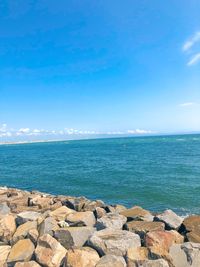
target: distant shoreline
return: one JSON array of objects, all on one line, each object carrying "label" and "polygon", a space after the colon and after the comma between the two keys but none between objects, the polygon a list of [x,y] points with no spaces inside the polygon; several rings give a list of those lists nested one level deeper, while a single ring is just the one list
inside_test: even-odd
[{"label": "distant shoreline", "polygon": [[44,143],[62,142],[73,141],[91,140],[100,139],[111,139],[116,138],[114,139],[121,138],[137,138],[160,137],[176,136],[195,135],[200,135],[200,133],[198,132],[196,133],[175,133],[169,134],[162,133],[164,134],[158,134],[132,135],[122,135],[115,136],[117,135],[111,136],[102,136],[91,138],[91,137],[72,139],[58,139],[40,140],[33,140],[27,141],[29,140],[23,141],[10,141],[0,142],[0,146],[3,145],[12,145],[25,144]]}]

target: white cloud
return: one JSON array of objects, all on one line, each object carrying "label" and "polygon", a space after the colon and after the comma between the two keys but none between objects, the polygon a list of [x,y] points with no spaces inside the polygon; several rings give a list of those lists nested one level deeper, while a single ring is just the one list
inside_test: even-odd
[{"label": "white cloud", "polygon": [[194,102],[187,102],[179,104],[180,107],[187,107],[196,105],[196,103]]},{"label": "white cloud", "polygon": [[200,31],[197,32],[188,40],[183,44],[182,50],[185,52],[190,50],[196,43],[200,42]]},{"label": "white cloud", "polygon": [[30,132],[30,128],[20,128],[18,132],[21,133],[22,133],[26,134]]},{"label": "white cloud", "polygon": [[154,133],[154,132],[150,130],[136,129],[134,130],[128,130],[127,132],[130,134],[150,134]]},{"label": "white cloud", "polygon": [[200,63],[200,53],[198,53],[194,55],[193,56],[189,61],[187,64],[189,66],[191,66],[198,63],[199,61]]}]

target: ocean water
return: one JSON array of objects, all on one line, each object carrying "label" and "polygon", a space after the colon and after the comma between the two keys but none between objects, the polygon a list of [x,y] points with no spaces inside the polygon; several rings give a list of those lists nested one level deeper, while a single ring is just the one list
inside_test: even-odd
[{"label": "ocean water", "polygon": [[0,185],[4,185],[12,187],[16,187],[29,190],[38,190],[49,193],[79,196],[83,195],[91,199],[101,199],[110,204],[120,203],[130,207],[134,205],[139,205],[153,211],[160,211],[169,208],[183,215],[190,213],[200,213],[200,135],[178,135],[176,136],[144,137],[101,139],[74,141],[5,145],[0,145]]}]

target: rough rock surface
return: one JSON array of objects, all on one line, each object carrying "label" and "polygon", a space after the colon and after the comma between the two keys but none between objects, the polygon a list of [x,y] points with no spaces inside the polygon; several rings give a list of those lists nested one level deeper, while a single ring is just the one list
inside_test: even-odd
[{"label": "rough rock surface", "polygon": [[22,239],[24,240],[19,240],[11,249],[10,253],[8,257],[7,262],[11,265],[19,261],[26,261],[24,262],[31,260],[34,252],[35,247],[34,246],[32,242],[28,239]]},{"label": "rough rock surface", "polygon": [[95,267],[100,258],[99,257],[98,253],[93,249],[89,247],[85,247],[81,248],[77,248],[68,250],[65,262],[65,266],[68,267]]},{"label": "rough rock surface", "polygon": [[17,262],[15,265],[15,267],[40,267],[40,265],[34,261],[30,261],[28,262]]},{"label": "rough rock surface", "polygon": [[37,229],[37,222],[35,221],[29,221],[25,223],[20,225],[17,229],[12,238],[12,243],[16,243],[18,240],[26,238],[30,230],[35,229]]},{"label": "rough rock surface", "polygon": [[149,221],[153,221],[153,217],[154,218],[152,214],[148,211],[138,206],[135,206],[130,209],[127,209],[121,212],[120,213],[120,214],[125,216],[125,218],[126,216],[128,221],[133,220],[138,220]]},{"label": "rough rock surface", "polygon": [[155,215],[155,220],[158,221],[164,222],[166,225],[167,229],[178,229],[182,223],[183,222],[183,218],[182,218],[175,213],[171,210],[166,210],[166,211],[156,216]]},{"label": "rough rock surface", "polygon": [[26,211],[19,213],[17,216],[16,221],[18,225],[20,225],[26,223],[28,221],[34,221],[38,220],[41,216],[41,213],[33,211]]},{"label": "rough rock surface", "polygon": [[55,210],[50,213],[50,217],[51,215],[55,220],[60,221],[65,220],[68,215],[75,212],[75,211],[65,206],[62,206]]},{"label": "rough rock surface", "polygon": [[58,241],[48,234],[45,234],[38,239],[38,244],[35,250],[35,253],[36,261],[40,264],[46,267],[55,267],[60,266],[65,256],[66,252],[66,250]]},{"label": "rough rock surface", "polygon": [[96,266],[97,267],[126,267],[126,263],[123,257],[122,256],[108,255],[110,254],[103,256],[98,262]]},{"label": "rough rock surface", "polygon": [[10,209],[6,203],[0,203],[0,216],[2,216],[6,215],[10,213]]},{"label": "rough rock surface", "polygon": [[49,234],[53,236],[53,230],[54,232],[57,228],[58,230],[58,224],[56,220],[52,217],[48,217],[44,219],[39,226],[39,235],[42,236],[44,234]]},{"label": "rough rock surface", "polygon": [[107,228],[118,229],[122,229],[124,224],[126,223],[127,219],[125,216],[115,213],[109,213],[107,214],[101,218],[97,220],[96,227],[99,231],[100,230]]},{"label": "rough rock surface", "polygon": [[92,235],[95,231],[96,230],[92,227],[88,227],[84,226],[85,227],[70,227],[59,229],[54,232],[54,236],[60,243],[63,246],[67,249],[74,247],[79,247],[83,246],[86,242]]},{"label": "rough rock surface", "polygon": [[7,243],[10,241],[16,229],[16,225],[14,216],[10,215],[6,215],[1,219],[0,220],[0,241]]},{"label": "rough rock surface", "polygon": [[11,249],[11,247],[7,245],[3,246],[0,246],[0,266],[4,266],[2,265],[6,262]]},{"label": "rough rock surface", "polygon": [[187,237],[188,241],[198,243],[200,243],[200,216],[188,216],[183,222],[183,227]]},{"label": "rough rock surface", "polygon": [[100,255],[111,254],[118,255],[116,256],[121,256],[125,255],[129,247],[139,247],[141,246],[140,237],[136,234],[132,233],[128,231],[122,230],[109,229],[105,229],[94,233],[89,240],[89,245],[98,251]]}]

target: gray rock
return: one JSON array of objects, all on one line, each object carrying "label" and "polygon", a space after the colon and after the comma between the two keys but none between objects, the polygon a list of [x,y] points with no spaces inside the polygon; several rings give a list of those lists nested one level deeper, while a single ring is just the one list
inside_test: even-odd
[{"label": "gray rock", "polygon": [[124,256],[129,248],[132,247],[140,247],[141,245],[140,237],[136,234],[125,230],[121,230],[111,229],[108,228],[94,233],[89,240],[88,245],[95,249],[99,252],[100,255],[111,254],[118,256]]},{"label": "gray rock", "polygon": [[0,203],[0,216],[3,215],[9,214],[10,213],[10,209],[7,205],[6,203]]},{"label": "gray rock", "polygon": [[182,223],[183,222],[183,218],[182,218],[175,213],[171,210],[167,210],[165,211],[161,214],[155,216],[154,220],[156,221],[160,221],[165,223],[167,228],[169,229],[167,230],[172,229],[178,229]]},{"label": "gray rock", "polygon": [[68,215],[66,221],[70,224],[75,224],[79,223],[86,226],[94,226],[96,222],[95,216],[94,216],[93,212],[89,211],[85,211],[87,212],[78,212],[72,213]]},{"label": "gray rock", "polygon": [[96,226],[97,230],[101,230],[107,228],[118,229],[122,229],[123,225],[126,223],[127,219],[125,216],[115,213],[109,213],[107,214],[101,218],[97,220]]},{"label": "gray rock", "polygon": [[46,217],[48,218],[44,219],[44,221],[40,224],[38,230],[39,228],[39,234],[40,236],[44,234],[51,234],[49,235],[53,236],[53,231],[57,229],[58,227],[57,221],[52,217]]},{"label": "gray rock", "polygon": [[142,265],[138,265],[138,266],[143,267],[169,267],[169,266],[168,262],[163,259],[158,259],[156,260],[148,260],[142,263]]},{"label": "gray rock", "polygon": [[34,221],[38,220],[41,216],[41,213],[40,213],[33,211],[24,211],[26,212],[22,212],[17,215],[16,221],[18,225],[20,225],[28,221]]},{"label": "gray rock", "polygon": [[92,235],[95,231],[95,228],[91,227],[69,227],[65,228],[59,229],[54,232],[54,237],[59,241],[61,245],[67,249],[74,247],[79,247],[83,246],[86,242]]},{"label": "gray rock", "polygon": [[106,255],[102,257],[101,257],[100,261],[97,263],[96,267],[126,267],[126,263],[123,257],[121,256],[110,255]]},{"label": "gray rock", "polygon": [[188,242],[187,243],[179,244],[175,244],[170,247],[170,249],[169,254],[175,267],[199,267],[200,265],[200,244],[196,243]]}]

